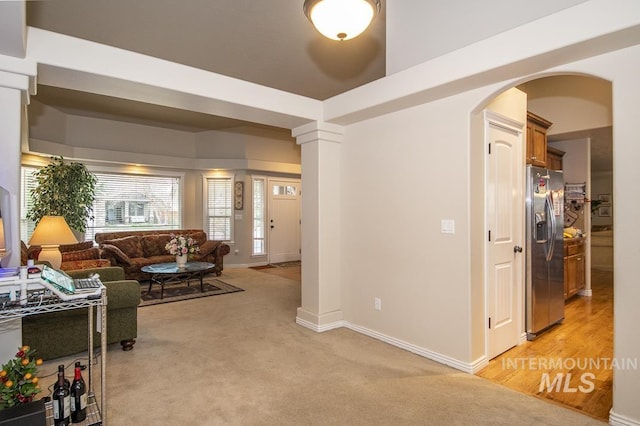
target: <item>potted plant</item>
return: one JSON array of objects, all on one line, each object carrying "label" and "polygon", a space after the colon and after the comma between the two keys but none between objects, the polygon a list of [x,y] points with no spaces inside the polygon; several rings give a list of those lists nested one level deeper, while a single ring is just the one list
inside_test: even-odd
[{"label": "potted plant", "polygon": [[27,213],[27,218],[37,224],[43,216],[63,216],[69,226],[78,233],[84,233],[88,220],[93,220],[93,204],[95,197],[97,178],[82,163],[74,162],[65,163],[63,157],[51,157],[52,162],[34,173],[38,186],[31,190],[31,195],[33,204]]},{"label": "potted plant", "polygon": [[40,392],[39,380],[37,376],[37,366],[42,365],[42,359],[38,359],[34,358],[35,351],[28,346],[24,346],[19,349],[14,358],[10,360],[2,366],[0,373],[0,411],[22,404],[32,402],[36,394]]}]

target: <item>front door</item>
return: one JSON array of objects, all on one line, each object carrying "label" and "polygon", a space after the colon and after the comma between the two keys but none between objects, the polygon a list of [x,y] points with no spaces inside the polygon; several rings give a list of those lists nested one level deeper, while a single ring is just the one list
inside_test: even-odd
[{"label": "front door", "polygon": [[488,113],[485,117],[485,137],[488,144],[487,151],[487,239],[488,243],[487,252],[488,257],[487,268],[487,347],[488,358],[491,359],[519,343],[519,324],[518,317],[521,311],[519,301],[522,296],[523,280],[522,268],[523,262],[521,235],[523,210],[524,206],[522,178],[523,171],[522,150],[522,131],[508,119]]},{"label": "front door", "polygon": [[270,203],[268,224],[269,228],[269,259],[270,263],[296,261],[301,259],[300,186],[300,181],[278,180],[269,180],[269,203]]}]

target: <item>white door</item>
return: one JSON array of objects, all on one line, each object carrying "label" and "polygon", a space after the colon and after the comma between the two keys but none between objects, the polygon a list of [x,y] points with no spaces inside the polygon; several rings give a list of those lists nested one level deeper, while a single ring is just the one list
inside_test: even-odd
[{"label": "white door", "polygon": [[521,298],[523,286],[523,273],[522,232],[524,208],[522,177],[524,172],[522,159],[523,133],[517,125],[507,119],[487,113],[485,117],[485,139],[488,144],[487,149],[487,253],[488,258],[487,267],[487,350],[489,360],[518,344],[520,323],[518,319],[522,310]]},{"label": "white door", "polygon": [[268,220],[269,238],[269,259],[270,263],[296,261],[301,259],[300,188],[300,181],[278,180],[269,180],[269,216]]}]

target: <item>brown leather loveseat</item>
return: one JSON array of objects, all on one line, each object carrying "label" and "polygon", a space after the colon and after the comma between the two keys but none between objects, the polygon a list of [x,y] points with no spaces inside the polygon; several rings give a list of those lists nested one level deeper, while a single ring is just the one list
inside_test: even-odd
[{"label": "brown leather loveseat", "polygon": [[165,249],[166,243],[175,235],[189,236],[195,240],[200,248],[199,253],[189,255],[189,261],[209,262],[215,264],[212,272],[219,277],[223,269],[223,257],[230,252],[230,247],[222,241],[208,240],[205,232],[200,229],[178,229],[162,231],[128,231],[96,233],[95,240],[102,252],[101,257],[110,260],[112,265],[124,268],[126,279],[145,280],[150,276],[140,270],[144,266],[157,263],[175,262],[175,256],[169,254]]}]

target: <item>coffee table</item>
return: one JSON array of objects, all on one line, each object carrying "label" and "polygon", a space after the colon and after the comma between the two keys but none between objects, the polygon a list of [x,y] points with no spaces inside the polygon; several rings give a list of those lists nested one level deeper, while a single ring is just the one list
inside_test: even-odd
[{"label": "coffee table", "polygon": [[203,275],[208,271],[214,268],[216,264],[205,262],[187,262],[184,267],[178,267],[177,262],[170,262],[147,265],[142,267],[140,271],[150,274],[149,290],[151,292],[152,284],[156,283],[161,285],[161,299],[163,298],[164,288],[165,284],[176,282],[187,281],[188,286],[191,279],[198,278],[200,282],[201,292],[203,291]]}]

